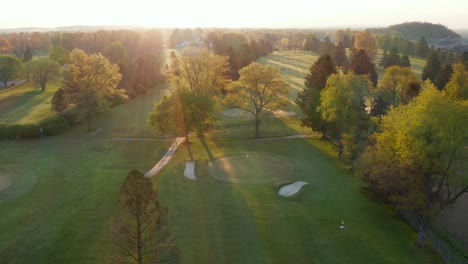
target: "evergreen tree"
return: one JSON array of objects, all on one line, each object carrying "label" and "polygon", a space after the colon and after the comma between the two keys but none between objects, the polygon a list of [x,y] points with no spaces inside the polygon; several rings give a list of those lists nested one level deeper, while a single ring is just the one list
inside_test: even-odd
[{"label": "evergreen tree", "polygon": [[378,85],[377,84],[378,79],[378,75],[375,69],[375,66],[371,61],[364,50],[359,50],[353,57],[350,68],[353,72],[359,75],[368,75],[369,78],[374,86]]},{"label": "evergreen tree", "polygon": [[420,41],[417,43],[416,48],[416,56],[423,58],[427,58],[427,57],[429,53],[429,47],[425,38],[423,37],[421,37]]},{"label": "evergreen tree", "polygon": [[403,67],[411,67],[411,65],[408,55],[403,55],[401,58],[400,62],[400,66]]},{"label": "evergreen tree", "polygon": [[317,108],[320,104],[320,92],[325,88],[328,77],[337,73],[337,71],[332,59],[329,55],[323,55],[311,66],[308,73],[305,78],[305,88],[299,92],[298,96],[295,101],[295,102],[303,112],[302,125],[309,127],[315,131],[322,132],[322,137],[326,137],[327,129],[327,123],[322,119],[321,115],[317,110]]},{"label": "evergreen tree", "polygon": [[319,54],[322,55],[333,55],[333,52],[335,48],[334,44],[331,41],[329,37],[325,37],[323,41],[321,42],[320,47]]},{"label": "evergreen tree", "polygon": [[24,53],[23,56],[22,62],[25,63],[23,62],[28,62],[32,60],[32,53],[30,48],[27,48]]},{"label": "evergreen tree", "polygon": [[387,50],[384,50],[384,52],[380,61],[379,64],[381,67],[386,68],[388,57],[388,55]]},{"label": "evergreen tree", "polygon": [[434,82],[441,68],[441,64],[439,60],[438,56],[434,51],[429,57],[423,69],[422,74],[422,80],[424,81],[428,79],[432,82]]},{"label": "evergreen tree", "polygon": [[462,53],[461,60],[462,63],[468,66],[468,51],[466,51]]},{"label": "evergreen tree", "polygon": [[133,168],[129,173],[122,186],[120,192],[120,210],[111,227],[112,233],[112,240],[114,248],[113,256],[111,258],[112,263],[159,263],[164,262],[173,263],[177,263],[180,253],[175,245],[169,232],[167,219],[168,209],[159,203],[157,191],[153,189],[153,185],[150,178],[145,177],[143,173]]},{"label": "evergreen tree", "polygon": [[51,100],[51,110],[54,111],[58,113],[62,113],[67,107],[67,103],[65,99],[65,93],[63,88],[61,88],[57,90]]},{"label": "evergreen tree", "polygon": [[440,90],[444,89],[445,85],[449,82],[453,72],[453,68],[451,64],[445,64],[439,72],[434,82],[435,86]]},{"label": "evergreen tree", "polygon": [[339,42],[337,46],[335,48],[333,52],[333,60],[336,66],[339,67],[343,67],[343,68],[348,66],[348,60],[346,54],[346,50],[342,42]]},{"label": "evergreen tree", "polygon": [[398,51],[396,47],[394,47],[390,50],[385,66],[385,68],[387,68],[391,66],[399,66],[400,64],[400,59]]}]

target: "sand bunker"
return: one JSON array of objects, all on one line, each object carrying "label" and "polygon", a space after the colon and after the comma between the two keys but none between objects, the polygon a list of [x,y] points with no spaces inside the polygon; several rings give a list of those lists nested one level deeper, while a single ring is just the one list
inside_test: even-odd
[{"label": "sand bunker", "polygon": [[[237,108],[233,108],[233,109],[226,110],[222,112],[223,116],[235,118],[238,117],[253,117],[245,111],[241,109]],[[279,110],[271,111],[268,109],[264,109],[267,110],[263,113],[266,114],[270,114],[270,113],[278,117],[286,117],[295,116],[296,114],[295,112],[291,111]]]},{"label": "sand bunker", "polygon": [[0,192],[6,189],[10,186],[12,182],[9,176],[5,175],[0,175]]},{"label": "sand bunker", "polygon": [[222,115],[228,117],[240,117],[246,115],[246,112],[244,110],[237,108],[232,108],[234,109],[229,109],[222,112]]},{"label": "sand bunker", "polygon": [[300,191],[303,186],[309,184],[309,183],[302,181],[298,181],[291,184],[286,185],[280,188],[278,194],[285,197],[288,197],[293,195]]},{"label": "sand bunker", "polygon": [[191,180],[196,180],[197,178],[194,171],[195,167],[195,162],[193,161],[189,161],[188,163],[187,161],[185,165],[184,176],[187,178]]},{"label": "sand bunker", "polygon": [[276,110],[271,112],[273,113],[273,114],[278,117],[286,117],[295,116],[296,114],[296,113],[292,111]]}]

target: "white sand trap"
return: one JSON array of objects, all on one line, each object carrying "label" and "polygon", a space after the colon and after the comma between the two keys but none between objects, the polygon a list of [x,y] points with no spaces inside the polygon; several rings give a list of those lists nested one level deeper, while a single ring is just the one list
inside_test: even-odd
[{"label": "white sand trap", "polygon": [[278,117],[286,117],[295,116],[296,114],[296,113],[292,111],[276,110],[271,112],[273,113],[273,114]]},{"label": "white sand trap", "polygon": [[0,191],[2,191],[6,189],[10,186],[12,182],[9,176],[4,175],[0,175]]},{"label": "white sand trap", "polygon": [[245,115],[247,113],[243,110],[238,108],[232,108],[234,109],[229,109],[222,112],[222,115],[228,117],[240,117]]},{"label": "white sand trap", "polygon": [[288,197],[293,195],[300,191],[303,186],[309,184],[309,183],[302,181],[298,181],[291,184],[286,185],[280,188],[278,194],[285,197]]},{"label": "white sand trap", "polygon": [[188,163],[187,161],[185,165],[184,176],[187,178],[191,180],[196,180],[197,178],[194,171],[195,167],[195,162],[193,161],[189,161]]}]

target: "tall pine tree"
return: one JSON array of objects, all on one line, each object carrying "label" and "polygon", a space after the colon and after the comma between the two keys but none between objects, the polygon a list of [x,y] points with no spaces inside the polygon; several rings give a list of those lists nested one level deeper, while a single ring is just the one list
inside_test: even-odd
[{"label": "tall pine tree", "polygon": [[303,112],[302,125],[309,127],[314,130],[322,133],[322,137],[326,137],[327,131],[327,123],[322,119],[321,115],[317,110],[317,108],[320,104],[320,92],[325,88],[328,77],[333,74],[338,73],[332,59],[329,55],[323,55],[311,66],[309,72],[305,78],[305,88],[299,92],[298,96],[295,101],[295,102]]},{"label": "tall pine tree", "polygon": [[351,62],[351,64],[350,69],[355,73],[359,75],[367,75],[375,87],[377,84],[378,79],[378,75],[375,69],[375,66],[370,59],[364,50],[360,50],[355,53]]},{"label": "tall pine tree", "polygon": [[342,42],[339,42],[337,46],[335,48],[333,52],[333,60],[336,66],[339,67],[343,67],[343,68],[348,66],[348,60],[346,54],[346,50]]},{"label": "tall pine tree", "polygon": [[429,57],[423,69],[422,74],[422,80],[424,81],[428,79],[432,82],[434,83],[435,80],[441,68],[441,64],[438,56],[434,51]]},{"label": "tall pine tree", "polygon": [[175,246],[167,225],[167,216],[168,212],[167,208],[161,206],[158,200],[158,194],[153,188],[152,181],[143,175],[140,171],[133,169],[129,173],[122,186],[120,192],[120,210],[111,227],[112,231],[113,245],[115,249],[111,258],[111,263],[159,263],[164,262],[173,263],[177,263],[180,253]]}]

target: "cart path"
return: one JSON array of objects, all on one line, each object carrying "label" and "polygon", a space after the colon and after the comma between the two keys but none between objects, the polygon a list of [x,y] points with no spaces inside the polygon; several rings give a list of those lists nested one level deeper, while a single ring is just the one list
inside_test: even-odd
[{"label": "cart path", "polygon": [[147,177],[151,177],[157,174],[164,166],[168,164],[168,163],[171,159],[179,146],[185,139],[184,137],[177,137],[173,142],[168,150],[162,158],[162,159],[158,161],[156,165],[144,174],[146,178]]}]

